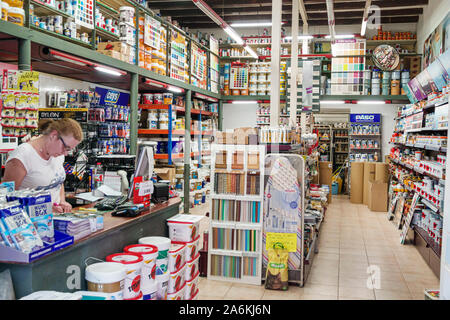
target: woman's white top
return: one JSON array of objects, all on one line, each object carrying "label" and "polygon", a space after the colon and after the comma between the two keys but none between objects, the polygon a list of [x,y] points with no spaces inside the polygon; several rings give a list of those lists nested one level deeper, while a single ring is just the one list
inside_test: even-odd
[{"label": "woman's white top", "polygon": [[27,172],[25,177],[23,180],[21,186],[17,189],[19,190],[28,188],[38,190],[45,190],[51,193],[53,203],[60,203],[60,195],[61,187],[65,181],[66,175],[63,165],[65,157],[63,155],[56,157],[50,157],[49,160],[44,160],[33,147],[30,143],[23,143],[10,153],[7,162],[12,159],[17,159],[21,161]]}]

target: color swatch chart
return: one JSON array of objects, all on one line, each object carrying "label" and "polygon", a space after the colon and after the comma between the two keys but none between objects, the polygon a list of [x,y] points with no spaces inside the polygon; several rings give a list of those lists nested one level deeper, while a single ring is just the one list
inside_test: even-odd
[{"label": "color swatch chart", "polygon": [[241,278],[241,257],[229,256],[215,255],[211,255],[211,259],[210,274],[214,276],[218,276],[232,278]]},{"label": "color swatch chart", "polygon": [[259,223],[261,219],[261,206],[260,202],[254,201],[227,200],[218,199],[212,199],[212,220],[223,221],[248,222],[253,223]]},{"label": "color swatch chart", "polygon": [[214,189],[215,194],[229,194],[244,195],[245,191],[245,173],[220,173],[216,172],[215,174]]},{"label": "color swatch chart", "polygon": [[249,79],[249,68],[247,67],[236,67],[232,65],[231,67],[230,80],[230,89],[248,89]]},{"label": "color swatch chart", "polygon": [[75,7],[75,23],[90,29],[93,29],[94,25],[94,17],[93,0],[78,0],[76,1],[72,1],[72,5],[76,6]]},{"label": "color swatch chart", "polygon": [[247,252],[255,252],[259,250],[258,240],[259,238],[259,230],[247,230],[224,228],[212,228],[212,249],[235,250]]},{"label": "color swatch chart", "polygon": [[256,276],[258,273],[257,258],[249,257],[243,257],[243,275],[248,276]]},{"label": "color swatch chart", "polygon": [[348,40],[341,42],[336,42],[333,46],[333,51],[331,81],[331,95],[337,95],[354,94],[358,95],[363,93],[364,75],[363,71],[365,70],[365,40]]}]

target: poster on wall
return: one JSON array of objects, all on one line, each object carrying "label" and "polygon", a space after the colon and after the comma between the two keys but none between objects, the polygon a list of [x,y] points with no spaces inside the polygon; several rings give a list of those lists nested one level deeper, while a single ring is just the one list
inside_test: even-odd
[{"label": "poster on wall", "polygon": [[442,38],[442,42],[443,52],[445,52],[449,50],[450,48],[450,13],[448,13],[444,20],[442,24],[443,33]]},{"label": "poster on wall", "polygon": [[408,82],[408,86],[411,91],[414,95],[417,100],[420,101],[427,98],[427,95],[424,93],[422,88],[416,77]]},{"label": "poster on wall", "polygon": [[429,36],[425,41],[423,49],[422,70],[423,70],[429,66],[442,52],[442,43],[443,33],[442,35],[443,27],[443,23],[441,23]]},{"label": "poster on wall", "polygon": [[437,90],[437,88],[432,79],[428,73],[428,68],[427,68],[417,75],[416,78],[419,83],[421,87],[423,92],[427,95],[431,94],[432,92]]},{"label": "poster on wall", "polygon": [[438,91],[441,91],[446,83],[447,72],[441,62],[440,58],[439,58],[434,61],[434,62],[430,64],[426,70],[423,72],[427,72],[428,74]]}]

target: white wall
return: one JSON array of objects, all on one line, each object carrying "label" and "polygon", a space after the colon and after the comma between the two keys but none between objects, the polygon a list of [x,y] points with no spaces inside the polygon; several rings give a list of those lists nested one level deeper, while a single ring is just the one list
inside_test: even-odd
[{"label": "white wall", "polygon": [[223,103],[223,130],[236,128],[243,127],[256,127],[257,125],[256,120],[257,116],[256,114],[258,105],[257,103],[245,104],[241,104]]},{"label": "white wall", "polygon": [[423,45],[426,39],[443,20],[450,11],[450,0],[429,0],[429,4],[424,9],[424,13],[419,18],[417,26],[417,53],[423,53]]}]

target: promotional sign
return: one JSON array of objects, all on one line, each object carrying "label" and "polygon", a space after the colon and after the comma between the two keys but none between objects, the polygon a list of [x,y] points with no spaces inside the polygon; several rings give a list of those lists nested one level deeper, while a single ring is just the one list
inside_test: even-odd
[{"label": "promotional sign", "polygon": [[71,118],[79,122],[86,122],[88,113],[87,108],[40,108],[38,112],[39,115],[39,119],[56,119]]},{"label": "promotional sign", "polygon": [[355,123],[377,123],[381,122],[381,114],[350,114],[350,122]]},{"label": "promotional sign", "polygon": [[115,90],[98,87],[95,88],[95,93],[99,100],[98,101],[98,105],[118,105],[125,106],[129,105],[130,95],[130,94],[122,92]]}]

